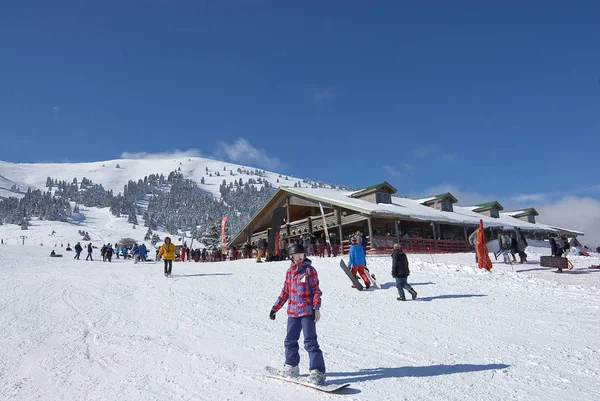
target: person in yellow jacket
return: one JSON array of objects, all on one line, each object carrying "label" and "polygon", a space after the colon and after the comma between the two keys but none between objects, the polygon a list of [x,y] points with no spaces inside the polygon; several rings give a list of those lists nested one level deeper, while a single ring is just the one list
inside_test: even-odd
[{"label": "person in yellow jacket", "polygon": [[176,249],[175,245],[171,241],[171,237],[165,237],[164,242],[161,246],[158,254],[158,258],[162,258],[164,262],[164,271],[165,277],[169,277],[171,275],[172,267],[172,263],[176,256]]}]

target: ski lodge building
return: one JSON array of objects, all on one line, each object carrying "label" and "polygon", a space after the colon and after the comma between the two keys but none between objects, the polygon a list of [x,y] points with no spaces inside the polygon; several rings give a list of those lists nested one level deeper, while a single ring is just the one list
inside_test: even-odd
[{"label": "ski lodge building", "polygon": [[421,199],[411,199],[392,196],[398,191],[386,181],[353,192],[323,188],[300,188],[280,187],[253,217],[247,225],[229,241],[229,247],[241,248],[246,242],[255,245],[258,239],[269,238],[274,210],[283,207],[283,223],[280,228],[279,239],[287,245],[303,234],[321,235],[325,230],[320,208],[321,204],[325,214],[325,221],[330,237],[334,233],[347,248],[350,235],[360,231],[368,238],[368,253],[389,252],[394,243],[400,243],[405,252],[420,253],[467,252],[471,250],[468,238],[483,219],[486,238],[495,239],[498,231],[519,228],[527,238],[544,239],[551,233],[575,237],[584,233],[572,230],[536,223],[535,218],[538,214],[534,208],[504,212],[501,204],[496,201],[465,207],[454,206],[459,201],[449,192]]}]

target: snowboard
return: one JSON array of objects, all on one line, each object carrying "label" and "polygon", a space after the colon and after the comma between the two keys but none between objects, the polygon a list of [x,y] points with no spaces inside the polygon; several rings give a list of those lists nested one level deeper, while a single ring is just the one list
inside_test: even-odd
[{"label": "snowboard", "polygon": [[296,378],[292,378],[286,377],[279,375],[279,371],[275,368],[268,365],[265,369],[267,377],[284,381],[301,385],[307,387],[315,389],[321,391],[331,393],[342,389],[348,387],[350,383],[337,384],[333,384],[315,385],[307,382],[307,375],[302,375]]},{"label": "snowboard", "polygon": [[365,266],[365,271],[368,277],[370,278],[371,284],[372,285],[379,289],[381,289],[381,287],[377,282],[374,274],[370,273],[369,269]]},{"label": "snowboard", "polygon": [[352,273],[350,269],[346,264],[344,260],[343,259],[340,261],[340,265],[342,269],[354,285],[357,290],[361,291],[365,288],[363,286],[356,278]]}]

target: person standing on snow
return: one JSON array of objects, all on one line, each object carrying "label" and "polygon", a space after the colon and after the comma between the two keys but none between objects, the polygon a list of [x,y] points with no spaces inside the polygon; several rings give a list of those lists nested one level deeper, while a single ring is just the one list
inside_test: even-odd
[{"label": "person standing on snow", "polygon": [[287,334],[285,340],[285,362],[280,374],[285,377],[299,377],[299,363],[300,359],[298,342],[301,332],[303,332],[305,348],[309,355],[310,373],[307,381],[318,386],[324,384],[326,378],[324,358],[317,341],[316,324],[320,318],[321,297],[322,293],[320,289],[318,275],[310,260],[306,258],[305,250],[302,244],[293,244],[289,250],[292,261],[290,268],[286,271],[286,276],[281,293],[272,308],[269,316],[271,320],[275,320],[277,311],[281,309],[287,300],[288,304],[287,312],[288,316],[287,327]]},{"label": "person standing on snow", "polygon": [[140,261],[144,262],[147,261],[147,248],[145,244],[143,244],[139,247],[139,251]]},{"label": "person standing on snow", "polygon": [[174,244],[172,244],[170,237],[165,237],[164,242],[161,246],[159,252],[157,256],[158,258],[162,258],[164,262],[164,271],[165,277],[170,277],[172,270],[172,263],[175,258],[176,248]]},{"label": "person standing on snow", "polygon": [[349,250],[349,258],[348,267],[356,278],[358,273],[363,280],[365,284],[365,288],[368,289],[371,284],[369,279],[365,271],[366,261],[366,257],[362,245],[358,243],[358,239],[354,235],[351,239],[351,246]]},{"label": "person standing on snow", "polygon": [[88,243],[87,248],[87,254],[86,261],[89,260],[93,261],[92,255],[93,249],[92,244],[90,243]]},{"label": "person standing on snow", "polygon": [[83,249],[80,243],[81,242],[77,242],[77,243],[74,248],[76,254],[73,258],[79,260],[80,256],[81,253]]},{"label": "person standing on snow", "polygon": [[414,301],[417,297],[417,293],[407,282],[407,278],[410,274],[409,267],[409,263],[406,254],[401,249],[400,244],[393,244],[392,262],[392,277],[395,278],[399,297],[396,299],[399,301],[406,301],[404,290],[405,288],[411,295]]},{"label": "person standing on snow", "polygon": [[106,248],[105,253],[106,261],[107,259],[109,263],[110,262],[112,261],[112,257],[114,252],[114,250],[111,244],[109,243]]},{"label": "person standing on snow", "polygon": [[477,230],[480,228],[477,228],[473,233],[472,232],[468,238],[468,241],[471,246],[472,246],[475,251],[475,260],[477,264],[478,262],[478,258],[476,249],[477,235]]}]

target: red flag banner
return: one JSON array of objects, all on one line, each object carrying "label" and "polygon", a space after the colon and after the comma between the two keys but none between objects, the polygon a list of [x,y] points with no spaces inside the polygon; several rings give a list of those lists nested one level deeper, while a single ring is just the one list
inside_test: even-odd
[{"label": "red flag banner", "polygon": [[492,268],[492,263],[489,254],[485,241],[483,222],[484,221],[480,220],[480,226],[477,230],[477,236],[476,249],[478,260],[478,265],[479,269],[484,268],[490,272]]},{"label": "red flag banner", "polygon": [[224,216],[222,219],[220,227],[221,231],[221,239],[222,249],[222,253],[226,253],[227,252],[227,248],[226,229],[226,224],[228,217],[229,216]]}]

